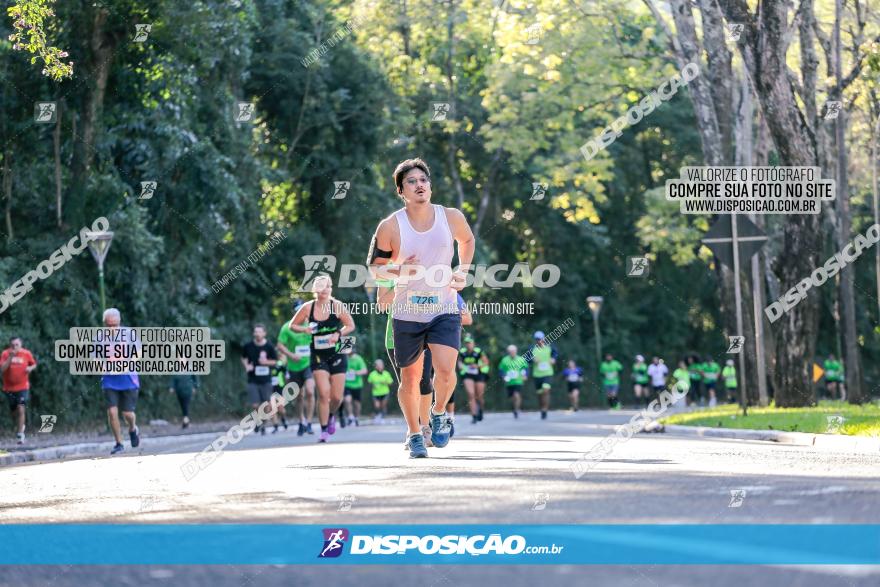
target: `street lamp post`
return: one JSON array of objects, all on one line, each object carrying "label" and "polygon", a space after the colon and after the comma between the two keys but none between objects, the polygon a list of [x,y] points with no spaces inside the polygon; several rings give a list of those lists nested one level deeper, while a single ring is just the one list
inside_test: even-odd
[{"label": "street lamp post", "polygon": [[102,312],[106,309],[105,293],[104,272],[103,268],[105,259],[114,235],[112,231],[101,231],[88,233],[89,242],[88,246],[90,251],[98,266],[99,278],[99,288]]},{"label": "street lamp post", "polygon": [[589,296],[586,301],[593,317],[594,331],[596,341],[597,363],[597,369],[601,364],[602,349],[601,346],[601,338],[599,324],[599,316],[603,301],[603,296]]}]

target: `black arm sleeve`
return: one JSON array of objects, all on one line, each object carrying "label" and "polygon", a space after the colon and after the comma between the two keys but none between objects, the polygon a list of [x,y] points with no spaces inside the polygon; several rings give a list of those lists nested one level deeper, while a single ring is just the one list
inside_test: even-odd
[{"label": "black arm sleeve", "polygon": [[367,265],[372,265],[377,258],[385,258],[390,259],[392,255],[392,251],[386,251],[382,250],[377,247],[377,239],[375,233],[372,238],[368,254]]}]

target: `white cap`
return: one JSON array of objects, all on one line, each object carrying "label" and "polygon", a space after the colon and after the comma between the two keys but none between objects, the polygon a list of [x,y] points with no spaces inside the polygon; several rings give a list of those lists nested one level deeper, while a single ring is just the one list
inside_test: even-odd
[{"label": "white cap", "polygon": [[545,338],[543,331],[538,330],[540,331],[536,331],[533,336],[536,339],[541,339]]},{"label": "white cap", "polygon": [[639,355],[636,356],[636,360],[642,362],[645,360],[643,356],[639,354]]},{"label": "white cap", "polygon": [[734,365],[734,361],[732,359],[728,359],[726,362],[727,365],[732,366]]},{"label": "white cap", "polygon": [[516,346],[512,344],[507,347],[507,351],[510,352],[515,352],[517,351],[517,347]]}]

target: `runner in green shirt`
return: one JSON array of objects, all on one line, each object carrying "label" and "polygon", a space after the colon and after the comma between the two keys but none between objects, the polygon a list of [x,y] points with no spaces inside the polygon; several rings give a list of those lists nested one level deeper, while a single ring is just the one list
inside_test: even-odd
[{"label": "runner in green shirt", "polygon": [[374,370],[369,373],[367,381],[371,385],[375,412],[374,422],[379,424],[384,423],[384,417],[387,412],[387,403],[391,385],[394,381],[392,375],[384,369],[384,363],[381,359],[377,359],[374,363]]},{"label": "runner in green shirt", "polygon": [[514,418],[518,418],[518,414],[521,406],[521,391],[524,380],[526,376],[527,364],[525,360],[517,354],[517,348],[514,344],[507,347],[507,355],[502,358],[498,367],[499,375],[503,378],[506,391],[511,401]]},{"label": "runner in green shirt", "polygon": [[717,382],[721,369],[720,365],[711,357],[707,357],[703,363],[702,376],[709,398],[709,407],[713,407],[717,405],[717,399],[716,390]]},{"label": "runner in green shirt", "polygon": [[273,419],[273,435],[279,431],[278,421],[279,416],[285,431],[288,427],[286,416],[286,404],[278,400],[282,395],[282,390],[285,384],[286,378],[286,362],[280,356],[275,365],[272,369],[273,385],[273,394],[271,398],[276,410],[276,418]]},{"label": "runner in green shirt", "polygon": [[541,413],[541,419],[546,419],[549,410],[551,391],[551,382],[554,371],[553,366],[556,361],[558,354],[555,349],[546,340],[543,331],[536,331],[534,335],[535,345],[526,353],[527,359],[532,365],[532,373],[535,389],[539,397],[539,402]]},{"label": "runner in green shirt", "polygon": [[691,385],[688,394],[688,404],[697,403],[702,406],[704,399],[702,393],[702,380],[701,376],[702,366],[697,355],[692,355],[687,358],[687,366]]},{"label": "runner in green shirt", "polygon": [[736,394],[738,385],[736,368],[734,366],[734,362],[732,359],[728,359],[725,366],[722,370],[722,378],[724,379],[724,383],[727,396],[727,401],[730,403],[737,403]]},{"label": "runner in green shirt", "polygon": [[824,377],[825,377],[826,387],[831,399],[838,399],[837,396],[843,401],[844,395],[843,389],[844,379],[843,367],[840,361],[837,361],[834,354],[829,354],[828,359],[824,361],[823,367],[825,372]]},{"label": "runner in green shirt", "polygon": [[599,368],[603,381],[602,383],[610,409],[620,409],[621,405],[617,398],[619,390],[620,378],[620,373],[622,370],[622,364],[614,359],[613,355],[609,353],[605,355],[605,361],[601,363]]},{"label": "runner in green shirt", "polygon": [[344,403],[347,415],[349,425],[353,424],[359,427],[359,420],[361,413],[361,394],[364,384],[363,376],[368,374],[367,366],[363,358],[357,353],[353,352],[350,356],[348,360],[344,393]]},{"label": "runner in green shirt", "polygon": [[679,360],[678,367],[673,373],[673,377],[676,381],[675,385],[678,390],[685,393],[689,392],[691,384],[689,371],[686,364],[685,360]]},{"label": "runner in green shirt", "polygon": [[[314,416],[316,403],[315,392],[315,383],[310,366],[310,354],[311,334],[296,332],[289,328],[289,322],[285,322],[279,332],[277,343],[277,348],[280,354],[287,358],[286,371],[285,376],[287,383],[294,382],[300,389],[299,397],[295,400],[298,404],[300,423],[296,434],[301,437],[304,433],[313,434],[311,422]],[[296,301],[293,311],[295,315],[301,305],[302,301]]]},{"label": "runner in green shirt", "polygon": [[637,355],[632,366],[632,371],[633,389],[637,404],[641,401],[644,405],[648,406],[650,393],[649,386],[648,366],[643,355]]}]

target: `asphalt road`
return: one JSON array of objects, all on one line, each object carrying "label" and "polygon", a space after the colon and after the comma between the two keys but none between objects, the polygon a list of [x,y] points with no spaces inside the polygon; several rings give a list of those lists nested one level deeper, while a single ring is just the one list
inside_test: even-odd
[{"label": "asphalt road", "polygon": [[[665,523],[880,523],[880,458],[769,443],[642,434],[618,444],[611,455],[577,481],[568,466],[633,414],[625,412],[553,412],[546,422],[529,412],[516,421],[508,414],[488,414],[480,425],[459,417],[455,439],[445,449],[429,449],[430,459],[409,460],[402,447],[403,430],[400,424],[341,429],[327,445],[317,445],[314,436],[297,437],[293,429],[274,435],[247,437],[187,482],[180,467],[207,443],[182,437],[179,443],[152,448],[145,437],[139,450],[121,455],[13,466],[0,470],[0,523],[218,523],[368,524],[423,523],[427,524],[488,523],[526,524]],[[174,584],[179,585],[303,585],[356,582],[360,585],[385,585],[392,570],[395,581],[431,587],[447,584],[528,585],[553,577],[565,582],[618,585],[735,585],[750,584],[817,585],[878,585],[880,567],[547,566],[543,567],[334,567],[140,567],[5,567],[0,574],[0,585]],[[732,490],[742,499],[731,500]]]}]

